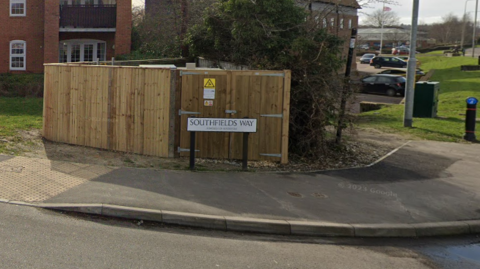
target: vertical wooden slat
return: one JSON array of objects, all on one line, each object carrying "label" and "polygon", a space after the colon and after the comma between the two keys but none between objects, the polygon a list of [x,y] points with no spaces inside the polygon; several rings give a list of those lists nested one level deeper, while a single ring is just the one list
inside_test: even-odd
[{"label": "vertical wooden slat", "polygon": [[108,145],[108,149],[113,150],[115,149],[115,144],[116,122],[116,85],[116,68],[109,68],[109,84],[108,89],[109,93],[108,94],[108,128],[107,135]]},{"label": "vertical wooden slat", "polygon": [[71,68],[70,69],[70,76],[71,84],[70,95],[71,111],[69,119],[70,123],[69,138],[69,143],[73,144],[77,144],[76,137],[77,126],[78,108],[78,75],[75,69]]},{"label": "vertical wooden slat", "polygon": [[83,78],[84,84],[85,102],[84,121],[85,123],[84,134],[83,134],[85,138],[84,145],[87,146],[91,147],[92,146],[90,136],[91,138],[92,132],[92,81],[91,77],[93,72],[91,68],[84,68],[85,72]]},{"label": "vertical wooden slat", "polygon": [[135,94],[135,119],[134,148],[134,152],[140,154],[144,154],[144,147],[143,149],[144,141],[144,115],[145,105],[144,107],[145,101],[145,69],[139,69],[141,68],[135,70],[134,82]]},{"label": "vertical wooden slat", "polygon": [[110,80],[110,76],[109,76],[111,68],[102,68],[102,98],[101,102],[102,106],[101,107],[102,114],[101,137],[101,148],[106,149],[108,149],[108,132],[109,110],[109,100]]},{"label": "vertical wooden slat", "polygon": [[175,132],[174,157],[180,157],[180,153],[177,149],[181,146],[181,138],[182,134],[181,130],[182,122],[182,117],[178,115],[179,110],[181,110],[183,97],[182,96],[182,86],[183,80],[181,75],[180,77],[180,71],[176,70],[178,71],[175,71],[176,75],[175,97],[175,108],[174,112],[175,122]]},{"label": "vertical wooden slat", "polygon": [[283,115],[282,124],[282,135],[281,133],[282,139],[281,152],[282,156],[281,159],[281,163],[284,164],[288,163],[288,150],[289,130],[290,108],[290,101],[291,79],[291,73],[290,69],[285,71],[283,94],[283,102],[282,111]]},{"label": "vertical wooden slat", "polygon": [[152,123],[152,103],[153,99],[152,92],[152,70],[146,68],[145,73],[145,92],[144,125],[144,154],[148,155],[152,155],[152,132],[153,128]]},{"label": "vertical wooden slat", "polygon": [[86,83],[87,69],[79,67],[72,67],[72,71],[74,71],[78,77],[77,81],[78,85],[78,112],[76,116],[77,127],[76,129],[75,140],[78,145],[86,145],[85,133],[86,127],[86,102],[87,104],[86,95],[87,87]]},{"label": "vertical wooden slat", "polygon": [[135,95],[135,90],[133,82],[133,77],[135,73],[135,69],[131,68],[132,69],[126,69],[126,79],[128,82],[127,88],[125,90],[126,105],[125,109],[126,109],[125,113],[126,123],[125,127],[126,139],[126,147],[125,152],[133,152],[134,150],[135,126],[134,123],[135,118],[134,117]]},{"label": "vertical wooden slat", "polygon": [[175,155],[175,145],[176,123],[176,118],[175,114],[176,108],[176,96],[177,74],[175,70],[170,70],[170,85],[166,85],[170,88],[169,96],[168,123],[169,123],[168,136],[168,157],[173,158]]}]

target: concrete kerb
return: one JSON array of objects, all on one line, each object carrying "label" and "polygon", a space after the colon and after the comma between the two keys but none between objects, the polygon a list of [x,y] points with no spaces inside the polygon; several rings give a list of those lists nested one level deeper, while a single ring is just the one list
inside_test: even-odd
[{"label": "concrete kerb", "polygon": [[289,220],[276,220],[210,215],[176,212],[123,206],[104,204],[76,204],[32,203],[17,201],[0,200],[0,203],[41,208],[53,210],[68,211],[131,219],[154,221],[163,223],[211,229],[226,231],[262,233],[285,235],[295,235],[345,237],[419,237],[459,235],[480,233],[480,220],[474,220],[409,224],[348,224],[325,222]]}]

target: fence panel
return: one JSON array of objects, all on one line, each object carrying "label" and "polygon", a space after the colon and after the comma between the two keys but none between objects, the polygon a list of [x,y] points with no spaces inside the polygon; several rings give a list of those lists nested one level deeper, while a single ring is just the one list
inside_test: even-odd
[{"label": "fence panel", "polygon": [[169,136],[173,129],[170,125],[170,98],[172,70],[166,69],[149,69],[134,67],[94,66],[50,64],[45,66],[44,126],[43,131],[45,138],[53,141],[98,148],[165,157],[173,154],[173,144],[169,144]]},{"label": "fence panel", "polygon": [[[190,148],[190,134],[187,130],[187,117],[222,118],[247,118],[257,119],[257,133],[249,134],[249,160],[279,160],[284,163],[288,162],[288,119],[289,101],[284,99],[289,97],[290,88],[286,86],[290,84],[289,71],[212,71],[204,72],[192,70],[182,74],[181,109],[185,114],[180,117],[180,148],[186,150]],[[243,141],[242,134],[205,132],[198,132],[196,139],[197,156],[202,158],[235,159],[242,159]],[[204,90],[204,81],[209,78],[216,80],[215,97],[212,106],[204,105]],[[188,156],[190,152],[184,152],[180,156]],[[226,113],[227,110],[236,111],[233,113]]]}]

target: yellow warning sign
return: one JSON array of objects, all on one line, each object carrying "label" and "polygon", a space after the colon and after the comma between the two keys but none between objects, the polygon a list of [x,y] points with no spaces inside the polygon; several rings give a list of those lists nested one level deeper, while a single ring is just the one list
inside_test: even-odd
[{"label": "yellow warning sign", "polygon": [[214,83],[216,83],[215,79],[211,78],[207,78],[205,79],[204,80],[204,88],[215,88],[216,84]]}]

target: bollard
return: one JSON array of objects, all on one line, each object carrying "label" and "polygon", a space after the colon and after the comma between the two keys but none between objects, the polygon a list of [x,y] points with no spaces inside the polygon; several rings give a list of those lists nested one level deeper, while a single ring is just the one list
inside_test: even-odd
[{"label": "bollard", "polygon": [[471,97],[466,100],[467,104],[466,121],[466,129],[464,139],[468,141],[476,141],[475,131],[476,119],[476,114],[478,99],[474,98],[475,97]]}]

